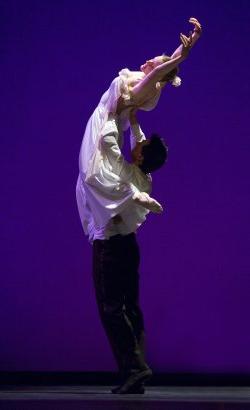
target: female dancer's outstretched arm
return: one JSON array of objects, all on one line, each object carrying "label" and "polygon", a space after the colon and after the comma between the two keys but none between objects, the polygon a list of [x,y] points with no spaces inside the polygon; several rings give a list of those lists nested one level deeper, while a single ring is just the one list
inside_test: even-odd
[{"label": "female dancer's outstretched arm", "polygon": [[186,59],[190,50],[199,38],[202,30],[201,25],[196,18],[190,18],[189,22],[195,26],[193,32],[190,32],[190,36],[187,37],[181,33],[180,36],[181,44],[175,51],[172,55],[171,59],[158,65],[151,70],[143,79],[131,88],[131,94],[134,104],[138,106],[144,102],[151,97],[155,93],[156,89],[156,83],[160,81],[170,72],[174,69],[182,62]]},{"label": "female dancer's outstretched arm", "polygon": [[[192,40],[191,47],[195,46],[194,45],[200,37],[202,33],[202,29],[201,25],[197,19],[192,17],[189,20],[189,22],[195,26],[193,32],[190,33]],[[171,56],[171,58],[175,58],[181,55],[182,49],[182,43],[174,52]]]},{"label": "female dancer's outstretched arm", "polygon": [[180,33],[180,38],[182,45],[179,55],[157,66],[150,72],[138,83],[131,89],[131,95],[134,103],[138,106],[151,97],[154,92],[155,94],[156,87],[156,83],[160,81],[168,73],[178,66],[182,62],[187,58],[189,51],[191,47],[192,38],[184,35]]}]

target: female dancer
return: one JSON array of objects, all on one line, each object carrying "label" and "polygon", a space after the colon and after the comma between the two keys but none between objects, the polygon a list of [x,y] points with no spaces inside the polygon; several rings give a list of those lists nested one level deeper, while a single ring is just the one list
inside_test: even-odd
[{"label": "female dancer", "polygon": [[169,82],[176,86],[180,85],[180,80],[177,76],[179,64],[187,58],[189,52],[201,35],[201,25],[196,18],[190,18],[188,21],[196,26],[188,38],[181,33],[180,38],[182,44],[174,52],[171,57],[165,55],[159,56],[147,61],[140,68],[142,72],[132,72],[127,69],[122,70],[119,74],[124,77],[123,79],[125,84],[123,84],[124,90],[118,101],[117,108],[118,115],[126,106],[131,104],[141,109],[149,110],[154,108],[159,99],[161,89]]},{"label": "female dancer", "polygon": [[[180,79],[176,76],[179,64],[187,58],[190,50],[199,38],[201,34],[201,26],[197,19],[190,17],[189,22],[194,25],[194,30],[188,37],[181,33],[180,36],[181,44],[170,57],[164,55],[153,58],[141,66],[141,71],[134,72],[127,69],[120,71],[119,76],[114,79],[109,88],[103,95],[98,105],[91,116],[87,124],[82,143],[79,158],[79,175],[77,183],[77,190],[78,206],[82,223],[85,227],[91,211],[89,205],[90,201],[98,218],[98,226],[105,226],[110,219],[117,215],[120,211],[133,196],[134,190],[128,185],[128,190],[124,189],[124,185],[117,175],[112,176],[111,167],[107,170],[102,157],[101,146],[102,131],[110,116],[114,116],[120,132],[124,131],[128,128],[130,111],[138,108],[146,111],[155,108],[160,97],[161,89],[169,82],[176,86],[180,84]],[[148,203],[141,204],[152,211],[157,202],[149,198]],[[136,137],[140,142],[141,130]],[[108,184],[103,183],[107,177]],[[100,185],[100,174],[103,179]]]}]

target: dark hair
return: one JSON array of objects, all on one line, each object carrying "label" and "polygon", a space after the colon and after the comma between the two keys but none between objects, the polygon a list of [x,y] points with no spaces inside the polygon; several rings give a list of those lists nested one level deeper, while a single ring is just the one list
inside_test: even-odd
[{"label": "dark hair", "polygon": [[150,142],[142,147],[142,151],[141,152],[143,157],[143,161],[141,165],[139,166],[141,170],[145,173],[149,173],[158,169],[166,162],[168,155],[168,148],[164,141],[160,136],[156,134],[152,134],[151,138],[149,140]]}]

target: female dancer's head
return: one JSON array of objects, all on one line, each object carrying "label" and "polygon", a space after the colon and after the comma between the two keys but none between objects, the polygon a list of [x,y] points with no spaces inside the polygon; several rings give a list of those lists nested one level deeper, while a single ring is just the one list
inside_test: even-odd
[{"label": "female dancer's head", "polygon": [[164,55],[160,55],[162,56],[157,56],[152,59],[148,60],[142,65],[140,66],[140,70],[146,74],[146,75],[150,73],[154,68],[160,65],[167,60],[164,60]]},{"label": "female dancer's head", "polygon": [[[148,74],[156,67],[167,61],[171,60],[171,57],[168,56],[164,54],[163,55],[154,57],[155,58],[146,61],[140,68],[142,72],[147,75]],[[179,71],[179,69],[180,68],[176,67],[164,76],[160,81],[163,82],[172,82],[175,77]]]}]

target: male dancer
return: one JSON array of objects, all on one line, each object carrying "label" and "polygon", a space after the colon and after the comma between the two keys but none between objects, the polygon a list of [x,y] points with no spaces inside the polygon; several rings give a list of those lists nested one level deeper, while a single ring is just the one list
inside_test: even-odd
[{"label": "male dancer", "polygon": [[[144,354],[144,329],[143,316],[139,304],[139,275],[138,271],[140,255],[135,233],[137,229],[145,219],[150,207],[153,212],[161,212],[162,208],[159,203],[149,197],[152,181],[149,173],[161,167],[167,159],[167,148],[159,136],[154,135],[147,141],[137,122],[135,113],[130,113],[131,132],[132,164],[126,162],[120,150],[122,143],[122,133],[119,126],[119,116],[112,114],[104,127],[99,148],[104,166],[117,175],[117,183],[121,191],[132,192],[121,208],[114,207],[115,213],[105,226],[100,228],[95,221],[95,209],[81,194],[83,187],[77,187],[77,199],[80,216],[83,207],[87,208],[90,222],[86,225],[86,211],[85,215],[85,230],[93,244],[93,272],[97,303],[101,319],[109,340],[123,380],[121,386],[112,390],[113,394],[144,393],[143,383],[153,374],[145,361]],[[101,189],[100,194],[105,202],[105,190]],[[88,190],[87,183],[84,188]],[[93,183],[96,185],[96,179]]]}]

